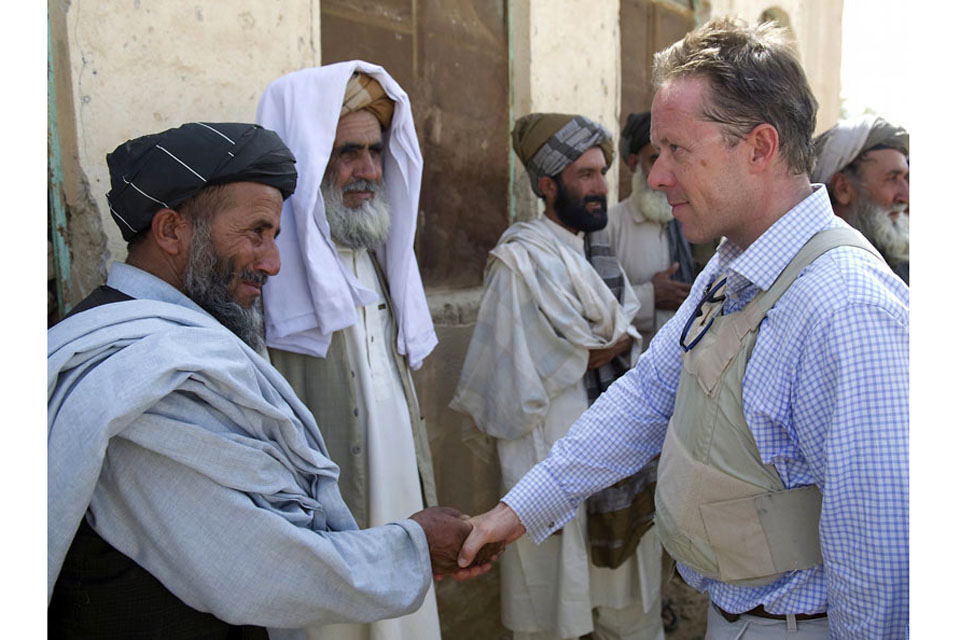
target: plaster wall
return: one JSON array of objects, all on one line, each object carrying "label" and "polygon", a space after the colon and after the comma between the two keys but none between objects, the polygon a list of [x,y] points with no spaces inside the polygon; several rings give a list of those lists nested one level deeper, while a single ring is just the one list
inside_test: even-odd
[{"label": "plaster wall", "polygon": [[789,25],[796,39],[799,56],[812,90],[819,103],[816,135],[834,125],[839,117],[840,101],[841,34],[843,3],[835,0],[710,0],[710,16],[734,15],[755,23],[764,11],[772,9],[784,12],[789,17]]},{"label": "plaster wall", "polygon": [[235,0],[220,3],[177,0],[78,0],[51,5],[51,10],[65,13],[77,136],[77,162],[89,185],[90,195],[98,206],[110,258],[121,261],[126,255],[126,246],[109,214],[105,196],[110,187],[105,155],[129,138],[170,128],[189,121],[230,121],[253,122],[260,94],[269,82],[282,74],[319,63],[319,2]]}]

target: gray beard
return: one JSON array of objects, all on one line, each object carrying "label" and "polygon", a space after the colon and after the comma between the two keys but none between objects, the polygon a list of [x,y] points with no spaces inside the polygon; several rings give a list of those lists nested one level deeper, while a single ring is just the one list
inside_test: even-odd
[{"label": "gray beard", "polygon": [[[850,217],[852,226],[858,229],[884,256],[889,261],[895,263],[909,261],[909,218],[904,212],[906,204],[894,205],[893,209],[887,209],[871,201],[866,191],[858,188],[857,199]],[[891,220],[890,213],[894,214],[895,219]]]},{"label": "gray beard", "polygon": [[632,175],[632,191],[630,197],[631,201],[644,218],[651,222],[663,225],[667,224],[673,219],[672,208],[663,192],[650,188],[642,171],[638,170]]},{"label": "gray beard", "polygon": [[[212,239],[208,222],[201,218],[195,220],[184,284],[185,294],[249,346],[260,353],[264,347],[264,326],[262,312],[258,301],[247,310],[230,296],[229,287],[235,273],[231,263],[217,254]],[[239,275],[243,279],[262,282],[267,279],[265,274],[245,272]]]},{"label": "gray beard", "polygon": [[[320,190],[324,203],[331,236],[337,243],[355,249],[365,248],[369,250],[375,250],[386,242],[390,229],[390,208],[382,182],[375,182],[367,180],[357,180],[346,185],[341,189],[337,189],[328,173],[321,182]],[[344,205],[343,192],[352,190],[369,190],[373,192],[373,197],[354,208]]]}]

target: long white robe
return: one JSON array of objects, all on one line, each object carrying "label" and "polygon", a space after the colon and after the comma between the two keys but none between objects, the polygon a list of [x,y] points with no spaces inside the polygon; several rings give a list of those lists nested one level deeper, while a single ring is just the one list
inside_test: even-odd
[{"label": "long white robe", "polygon": [[[346,341],[346,350],[359,400],[366,416],[367,472],[369,526],[373,527],[405,518],[424,508],[408,408],[400,376],[409,375],[409,371],[400,372],[393,354],[392,323],[386,299],[368,251],[338,247],[340,259],[364,287],[376,293],[377,301],[357,309],[358,322],[343,330]],[[431,586],[420,609],[400,618],[383,620],[367,625],[334,625],[310,632],[310,640],[440,640],[440,631],[435,592]]]},{"label": "long white robe", "polygon": [[672,310],[656,309],[652,279],[655,274],[668,268],[671,263],[668,226],[648,220],[639,209],[636,188],[631,196],[609,209],[607,229],[613,249],[641,305],[641,310],[634,318],[634,324],[642,333],[645,350],[653,336],[674,314]]},{"label": "long white robe", "polygon": [[[622,307],[584,257],[582,239],[543,217],[506,233],[494,251],[485,280],[485,290],[477,325],[452,407],[472,416],[481,430],[497,438],[504,490],[508,490],[534,465],[545,458],[552,444],[563,436],[588,405],[583,379],[589,350],[610,346],[625,333],[640,338],[629,322],[637,307],[636,299],[627,288]],[[574,520],[539,546],[524,536],[508,547],[500,562],[502,621],[511,630],[522,632],[548,632],[559,638],[576,638],[593,630],[593,607],[622,608],[642,602],[644,608],[659,617],[660,554],[639,553],[615,570],[593,567],[586,542],[586,512],[581,505]],[[641,542],[642,549],[658,544],[652,531]]]}]

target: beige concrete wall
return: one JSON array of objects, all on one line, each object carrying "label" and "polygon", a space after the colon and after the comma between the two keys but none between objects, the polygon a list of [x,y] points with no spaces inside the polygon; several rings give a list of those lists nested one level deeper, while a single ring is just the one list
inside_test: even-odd
[{"label": "beige concrete wall", "polygon": [[107,153],[129,138],[166,129],[188,121],[254,121],[257,102],[265,85],[280,75],[307,66],[319,64],[319,3],[300,0],[207,2],[178,0],[76,0],[51,4],[51,12],[60,11],[65,17],[77,136],[77,158],[79,169],[86,177],[92,197],[97,204],[107,237],[107,249],[113,259],[123,259],[127,253],[118,229],[109,216],[105,196],[110,184],[104,158]]},{"label": "beige concrete wall", "polygon": [[816,134],[834,125],[838,118],[840,105],[840,65],[843,0],[710,0],[710,16],[734,15],[755,23],[767,9],[785,13],[797,41],[797,49],[813,92],[819,103]]}]

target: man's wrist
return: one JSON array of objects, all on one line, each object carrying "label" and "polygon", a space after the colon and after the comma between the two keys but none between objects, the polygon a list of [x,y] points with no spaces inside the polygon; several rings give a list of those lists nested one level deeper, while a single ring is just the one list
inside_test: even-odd
[{"label": "man's wrist", "polygon": [[563,490],[554,480],[551,474],[545,469],[543,464],[539,464],[529,471],[500,501],[512,509],[531,538],[538,543],[542,542],[555,530],[561,527],[575,515],[576,505],[571,505]]}]

